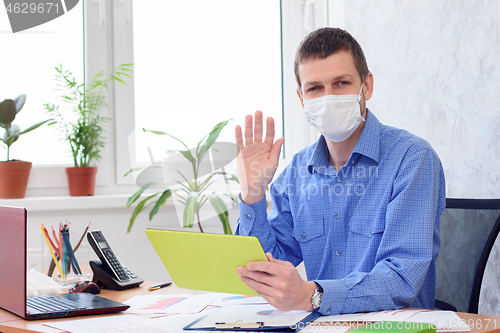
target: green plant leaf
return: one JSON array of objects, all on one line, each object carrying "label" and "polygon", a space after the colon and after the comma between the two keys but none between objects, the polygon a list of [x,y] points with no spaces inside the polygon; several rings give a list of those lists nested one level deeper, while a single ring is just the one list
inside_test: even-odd
[{"label": "green plant leaf", "polygon": [[111,76],[111,80],[117,82],[119,82],[125,85],[127,84],[123,81],[123,80],[116,76]]},{"label": "green plant leaf", "polygon": [[172,193],[173,192],[169,189],[165,191],[164,191],[161,196],[158,200],[155,205],[151,211],[149,216],[149,220],[153,220],[152,219],[157,213],[160,207],[165,204],[166,200],[171,197]]},{"label": "green plant leaf", "polygon": [[150,132],[157,135],[166,135],[176,140],[182,144],[188,151],[190,150],[184,142],[177,138],[165,132],[161,131],[145,129],[146,128],[142,128],[144,132]]},{"label": "green plant leaf", "polygon": [[190,163],[194,163],[195,160],[190,150],[185,150],[187,151],[179,151],[186,159],[190,161]]},{"label": "green plant leaf", "polygon": [[22,95],[17,96],[14,100],[16,107],[16,113],[18,113],[23,107],[25,103],[26,99],[26,94],[22,94]]},{"label": "green plant leaf", "polygon": [[229,217],[228,219],[229,214],[227,210],[227,206],[226,205],[221,198],[214,194],[207,194],[208,197],[211,204],[215,210],[218,215],[221,222],[223,226],[224,233],[227,234],[232,234],[231,228],[229,222]]},{"label": "green plant leaf", "polygon": [[47,122],[51,120],[52,119],[48,119],[43,121],[42,121],[31,126],[19,133],[20,135],[23,134],[27,133],[37,128]]},{"label": "green plant leaf", "polygon": [[207,138],[206,141],[200,150],[198,154],[198,160],[201,161],[205,156],[207,152],[213,144],[217,139],[222,129],[226,126],[229,121],[223,121],[218,124],[212,129]]},{"label": "green plant leaf", "polygon": [[145,208],[145,203],[150,199],[158,194],[159,193],[152,194],[154,195],[149,196],[140,202],[136,207],[129,221],[129,224],[127,229],[127,233],[129,233],[130,232],[133,225],[138,214],[144,210]]},{"label": "green plant leaf", "polygon": [[191,192],[188,196],[186,200],[186,201],[183,214],[183,227],[188,227],[192,229],[195,216],[198,210],[198,204],[197,199],[198,201],[199,192]]},{"label": "green plant leaf", "polygon": [[134,168],[126,172],[123,176],[124,177],[125,177],[130,173],[134,171],[137,171],[143,169],[143,167],[137,167],[139,168]]},{"label": "green plant leaf", "polygon": [[128,209],[131,205],[131,204],[135,202],[148,187],[157,183],[157,181],[153,181],[146,184],[139,190],[129,198],[129,199],[126,206]]},{"label": "green plant leaf", "polygon": [[15,118],[16,116],[16,106],[15,102],[11,99],[6,99],[0,103],[0,123],[1,123],[7,126],[5,127],[10,127],[10,125]]},{"label": "green plant leaf", "polygon": [[213,174],[221,175],[225,177],[228,181],[234,181],[238,183],[239,185],[239,179],[236,171],[217,171]]}]

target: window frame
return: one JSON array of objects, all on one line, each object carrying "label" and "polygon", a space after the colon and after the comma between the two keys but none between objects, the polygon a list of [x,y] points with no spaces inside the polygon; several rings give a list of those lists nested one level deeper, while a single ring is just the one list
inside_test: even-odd
[{"label": "window frame", "polygon": [[[104,69],[109,72],[118,64],[133,63],[133,0],[95,0],[93,1],[84,1],[85,74],[87,79],[92,77],[99,71]],[[105,115],[113,119],[106,124],[106,145],[101,154],[102,159],[96,163],[99,169],[96,181],[96,194],[106,194],[133,193],[138,189],[132,174],[123,177],[132,167],[129,156],[135,149],[134,145],[129,145],[129,137],[135,128],[134,91],[134,83],[132,78],[126,85],[110,83],[106,101],[107,108],[100,111]],[[294,154],[317,140],[318,136],[317,132],[305,122],[299,100],[296,94],[296,85],[293,70],[293,63],[296,48],[306,34],[304,27],[304,8],[306,1],[300,0],[281,1],[282,95],[283,118],[283,130],[286,140],[277,174],[290,162]],[[67,195],[67,181],[63,166],[34,166],[31,172],[30,181],[28,185],[27,196]],[[322,17],[316,21],[322,23],[329,14],[325,9],[328,2],[337,0],[319,0],[320,4],[314,14]],[[287,133],[294,134],[287,137]]]}]

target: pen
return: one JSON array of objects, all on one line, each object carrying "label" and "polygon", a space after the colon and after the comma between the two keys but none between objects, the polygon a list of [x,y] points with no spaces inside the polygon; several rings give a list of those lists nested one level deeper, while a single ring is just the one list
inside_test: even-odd
[{"label": "pen", "polygon": [[158,289],[166,287],[172,284],[172,282],[166,282],[168,283],[159,284],[161,285],[152,286],[148,288],[149,291],[153,291]]}]

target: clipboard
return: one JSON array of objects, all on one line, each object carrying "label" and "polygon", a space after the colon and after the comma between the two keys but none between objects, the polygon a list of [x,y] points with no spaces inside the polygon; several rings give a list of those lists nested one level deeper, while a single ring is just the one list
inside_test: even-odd
[{"label": "clipboard", "polygon": [[213,330],[232,331],[256,331],[279,332],[297,332],[302,329],[321,315],[317,312],[303,311],[296,311],[282,312],[267,303],[257,304],[253,303],[251,304],[230,304],[212,312],[198,319],[185,327],[184,330],[205,330],[209,331]]}]

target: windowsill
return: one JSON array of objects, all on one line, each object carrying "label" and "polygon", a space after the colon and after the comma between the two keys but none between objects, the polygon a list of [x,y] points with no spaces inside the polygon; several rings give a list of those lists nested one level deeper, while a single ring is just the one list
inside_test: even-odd
[{"label": "windowsill", "polygon": [[[5,206],[24,207],[30,212],[46,212],[51,211],[53,212],[60,211],[94,209],[126,209],[126,205],[128,200],[133,194],[100,194],[92,196],[82,196],[74,197],[66,195],[64,196],[36,196],[17,199],[0,199],[0,205]],[[141,195],[131,207],[135,206],[142,200],[152,193],[146,192]],[[165,206],[174,206],[173,200],[167,200]],[[227,197],[222,198],[228,206],[231,202]],[[268,193],[267,194],[268,200],[270,207],[273,205]],[[238,195],[240,191],[233,191],[233,194]]]},{"label": "windowsill", "polygon": [[90,209],[103,209],[126,208],[126,204],[131,194],[114,194],[112,195],[99,195],[83,197],[60,196],[38,197],[27,197],[19,199],[0,199],[0,205],[9,206],[25,207],[30,212],[59,211],[73,210]]}]

